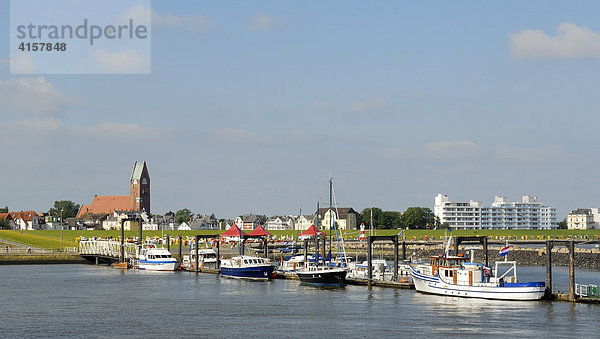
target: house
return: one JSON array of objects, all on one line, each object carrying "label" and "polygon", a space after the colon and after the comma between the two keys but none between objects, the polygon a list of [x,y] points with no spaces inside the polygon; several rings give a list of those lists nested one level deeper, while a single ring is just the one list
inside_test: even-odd
[{"label": "house", "polygon": [[235,224],[242,227],[240,228],[243,230],[254,230],[260,223],[259,219],[257,215],[249,214],[250,215],[245,215],[237,217],[235,220]]},{"label": "house", "polygon": [[295,221],[294,225],[294,229],[303,231],[308,229],[311,225],[313,225],[316,220],[314,215],[300,215]]},{"label": "house", "polygon": [[188,224],[188,223],[184,221],[185,222],[183,222],[177,226],[177,230],[183,231],[187,231],[191,230],[191,228]]},{"label": "house", "polygon": [[266,221],[265,228],[267,230],[293,230],[294,228],[294,221],[293,217],[289,216],[273,216]]},{"label": "house", "polygon": [[44,221],[37,212],[29,210],[31,211],[9,212],[14,223],[14,229],[19,230],[39,230],[43,229]]},{"label": "house", "polygon": [[[121,222],[125,219],[130,217],[131,213],[130,211],[114,211],[103,220],[101,224],[103,229],[108,230],[120,230],[121,226]],[[142,230],[158,230],[160,222],[159,218],[147,218],[147,214],[142,213],[141,217],[142,225]],[[125,230],[139,230],[139,221],[125,221],[123,226]]]},{"label": "house", "polygon": [[230,219],[226,219],[219,222],[219,229],[222,230],[229,230],[231,227],[235,222],[235,221]]},{"label": "house", "polygon": [[109,214],[103,213],[96,214],[88,213],[83,215],[83,216],[79,218],[84,225],[86,229],[90,230],[103,228],[103,221],[107,219],[109,216]]},{"label": "house", "polygon": [[[598,219],[598,209],[580,208],[570,212],[567,217],[567,228],[571,230],[581,230],[592,229],[597,228],[598,222],[599,220],[595,220],[595,215]],[[592,212],[596,212],[595,214]]]},{"label": "house", "polygon": [[[321,229],[330,229],[330,224],[332,220],[336,223],[339,229],[349,230],[350,229],[357,229],[357,225],[358,213],[350,207],[343,207],[339,208],[335,208],[331,209],[327,208],[321,208],[316,212],[319,217]],[[333,211],[332,216],[331,211]]]},{"label": "house", "polygon": [[198,215],[198,216],[189,222],[188,223],[189,226],[191,230],[218,230],[219,228],[217,221],[209,216],[205,215]]}]

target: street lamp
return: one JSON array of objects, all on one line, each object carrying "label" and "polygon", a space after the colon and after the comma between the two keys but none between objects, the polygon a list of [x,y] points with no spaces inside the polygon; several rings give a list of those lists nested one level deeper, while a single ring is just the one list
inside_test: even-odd
[{"label": "street lamp", "polygon": [[59,252],[62,252],[63,250],[63,224],[63,220],[62,215],[63,217],[63,210],[65,209],[61,209],[60,221],[61,235],[61,247]]}]

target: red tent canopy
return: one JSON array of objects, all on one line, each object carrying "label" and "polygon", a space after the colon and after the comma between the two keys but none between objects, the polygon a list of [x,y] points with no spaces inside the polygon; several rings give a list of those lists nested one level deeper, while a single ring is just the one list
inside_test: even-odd
[{"label": "red tent canopy", "polygon": [[241,232],[239,228],[238,228],[236,224],[234,224],[234,225],[230,227],[230,229],[225,232],[221,234],[221,237],[240,237],[241,234],[242,236],[247,233],[243,232]]},{"label": "red tent canopy", "polygon": [[260,224],[258,227],[251,232],[250,231],[249,235],[256,236],[272,236],[272,234],[264,230],[264,228]]},{"label": "red tent canopy", "polygon": [[318,230],[317,229],[315,226],[316,225],[311,225],[310,227],[299,235],[299,237],[322,236],[327,234]]}]

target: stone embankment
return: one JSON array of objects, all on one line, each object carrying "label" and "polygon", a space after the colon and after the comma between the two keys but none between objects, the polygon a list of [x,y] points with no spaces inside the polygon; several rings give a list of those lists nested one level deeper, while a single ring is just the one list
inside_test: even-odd
[{"label": "stone embankment", "polygon": [[78,255],[73,253],[49,253],[45,254],[0,254],[0,265],[26,265],[33,264],[31,265],[40,264],[83,264],[87,262],[84,259]]}]

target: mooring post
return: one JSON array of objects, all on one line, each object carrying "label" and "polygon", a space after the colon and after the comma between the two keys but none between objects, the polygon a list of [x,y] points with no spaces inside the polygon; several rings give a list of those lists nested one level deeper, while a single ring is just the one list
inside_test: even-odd
[{"label": "mooring post", "polygon": [[[323,238],[322,255],[322,256],[325,261],[326,253],[327,253],[326,250],[327,241],[326,238]],[[330,246],[329,250],[331,253],[331,243]]]},{"label": "mooring post", "polygon": [[142,236],[143,238],[143,232],[142,234],[143,229],[143,225],[141,217],[140,216],[138,220],[139,232],[139,244],[142,245],[143,243]]},{"label": "mooring post", "polygon": [[370,235],[368,238],[368,283],[369,287],[372,283],[372,238]]},{"label": "mooring post", "polygon": [[221,260],[220,255],[220,242],[218,237],[216,242],[217,248],[217,269],[220,269]]},{"label": "mooring post", "polygon": [[315,240],[315,264],[317,268],[319,265],[319,250],[320,240],[317,235],[317,238]]},{"label": "mooring post", "polygon": [[408,259],[406,257],[406,242],[403,238],[402,245],[402,256],[403,260],[404,260]]},{"label": "mooring post", "polygon": [[124,232],[124,225],[125,219],[122,219],[121,222],[121,246],[120,261],[118,262],[122,263],[125,262],[125,244],[124,237],[125,239]]},{"label": "mooring post", "polygon": [[266,238],[263,238],[264,253],[264,257],[267,258],[268,258],[268,242]]},{"label": "mooring post", "polygon": [[571,302],[575,301],[575,274],[574,259],[575,253],[574,242],[575,241],[571,240],[568,245],[569,249],[569,299]]},{"label": "mooring post", "polygon": [[167,249],[170,253],[170,235],[167,235],[166,238],[167,245]]},{"label": "mooring post", "polygon": [[200,236],[196,234],[195,239],[195,271],[197,275],[199,271],[199,240]]},{"label": "mooring post", "polygon": [[307,265],[308,258],[307,249],[307,241],[309,241],[305,239],[303,242],[304,259],[304,267],[308,266]]},{"label": "mooring post", "polygon": [[553,245],[551,240],[546,240],[546,298],[549,299],[552,297],[552,292],[553,294],[552,287],[552,249]]},{"label": "mooring post", "polygon": [[180,235],[182,234],[178,235],[178,243],[179,247],[178,245],[179,253],[178,251],[179,255],[179,261],[181,264],[182,258],[182,235]]},{"label": "mooring post", "polygon": [[488,237],[486,236],[484,236],[483,241],[484,257],[485,265],[489,267],[488,254]]},{"label": "mooring post", "polygon": [[398,270],[399,258],[398,247],[399,243],[398,236],[396,235],[393,241],[394,245],[394,281],[398,282]]}]

